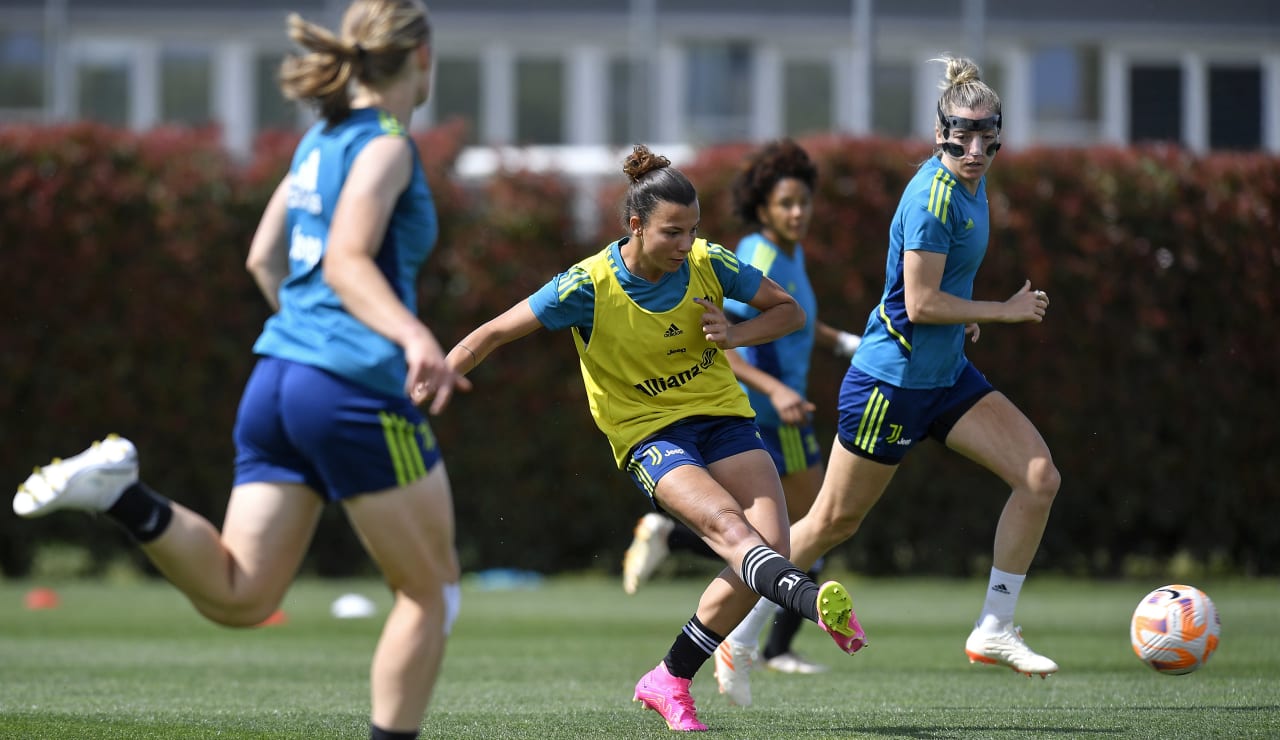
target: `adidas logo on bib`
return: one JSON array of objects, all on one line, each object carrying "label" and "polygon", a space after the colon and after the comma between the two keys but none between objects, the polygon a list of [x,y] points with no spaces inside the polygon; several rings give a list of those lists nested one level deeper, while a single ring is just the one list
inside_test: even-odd
[{"label": "adidas logo on bib", "polygon": [[683,331],[679,328],[673,323],[669,327],[665,332],[663,336],[666,338],[670,338],[678,336],[683,334]]}]

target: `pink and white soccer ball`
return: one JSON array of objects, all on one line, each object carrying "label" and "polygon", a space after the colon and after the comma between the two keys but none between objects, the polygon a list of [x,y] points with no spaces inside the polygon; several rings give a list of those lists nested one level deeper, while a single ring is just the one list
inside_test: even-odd
[{"label": "pink and white soccer ball", "polygon": [[1193,586],[1177,584],[1170,584],[1154,590],[1142,599],[1133,613],[1130,632],[1132,647],[1138,658],[1158,672],[1171,675],[1180,675],[1190,673],[1203,666],[1218,647],[1220,639],[1220,620],[1217,610],[1208,595]]}]

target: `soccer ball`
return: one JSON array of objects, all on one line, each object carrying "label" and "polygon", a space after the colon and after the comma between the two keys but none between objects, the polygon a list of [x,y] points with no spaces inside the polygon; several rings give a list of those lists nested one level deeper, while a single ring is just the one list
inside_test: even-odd
[{"label": "soccer ball", "polygon": [[1158,672],[1170,675],[1188,674],[1203,666],[1219,645],[1220,621],[1215,605],[1203,591],[1189,585],[1171,584],[1154,590],[1142,599],[1133,613],[1130,631],[1132,648],[1139,659]]}]

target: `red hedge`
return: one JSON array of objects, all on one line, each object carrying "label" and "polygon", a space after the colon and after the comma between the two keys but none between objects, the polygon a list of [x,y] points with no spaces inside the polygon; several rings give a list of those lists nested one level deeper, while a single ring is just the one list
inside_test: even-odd
[{"label": "red hedge", "polygon": [[[1179,150],[1088,150],[1003,152],[990,177],[993,236],[976,297],[1003,300],[1029,278],[1054,300],[1044,325],[989,326],[969,355],[1040,427],[1065,478],[1036,568],[1091,574],[1119,574],[1130,557],[1167,558],[1180,551],[1248,573],[1280,572],[1280,499],[1275,495],[1278,391],[1275,305],[1280,291],[1280,159],[1256,155],[1191,156]],[[139,443],[145,477],[158,489],[220,522],[231,477],[231,424],[266,307],[242,266],[249,238],[298,138],[294,133],[263,136],[252,163],[238,164],[222,153],[214,131],[158,131],[143,137],[91,125],[0,129],[0,239],[6,260],[2,321],[0,468],[16,486],[34,465],[114,430]],[[541,332],[499,352],[475,374],[477,389],[435,420],[454,484],[464,568],[516,565],[548,570],[616,567],[644,499],[613,466],[605,442],[589,419],[570,339]],[[476,187],[450,175],[462,142],[462,123],[453,123],[417,137],[441,213],[442,240],[421,281],[421,314],[446,346],[613,237],[621,176],[600,195],[602,232],[585,245],[574,236],[571,186],[551,176],[507,171]],[[919,144],[824,137],[804,141],[821,169],[815,223],[806,244],[824,321],[859,332],[882,287],[886,231],[902,187],[930,150]],[[913,453],[863,530],[839,551],[849,565],[870,572],[922,571],[961,574],[984,570],[1005,487],[986,472],[930,443]],[[5,509],[0,515],[0,569],[11,575],[27,572],[38,542],[66,539],[87,544],[100,559],[135,551],[116,529],[72,514],[23,523]],[[732,247],[744,230],[730,215],[727,187],[748,146],[705,149],[685,170],[701,191],[704,235]],[[318,573],[350,573],[365,561],[340,514],[326,516],[309,564]],[[817,359],[811,386],[824,441],[833,436],[835,395],[844,367],[832,358]]]}]

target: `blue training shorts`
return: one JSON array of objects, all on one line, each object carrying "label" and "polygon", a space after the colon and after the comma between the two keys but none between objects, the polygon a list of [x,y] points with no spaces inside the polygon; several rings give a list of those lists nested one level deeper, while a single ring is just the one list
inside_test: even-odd
[{"label": "blue training shorts", "polygon": [[770,455],[781,477],[802,472],[821,463],[821,449],[812,425],[795,426],[786,424],[775,426],[760,425],[761,436],[766,450]]},{"label": "blue training shorts", "polygon": [[753,449],[764,449],[759,429],[752,418],[734,417],[697,416],[681,420],[652,435],[633,448],[626,468],[635,483],[658,509],[654,493],[659,480],[670,471],[682,465],[695,465],[703,468],[722,459]]},{"label": "blue training shorts", "polygon": [[908,450],[928,435],[943,443],[957,421],[983,397],[995,389],[971,363],[967,363],[956,383],[949,387],[929,389],[911,389],[899,388],[879,380],[852,366],[848,369],[841,386],[838,405],[838,439],[841,445],[854,454],[885,464],[897,464],[904,458]]},{"label": "blue training shorts", "polygon": [[442,458],[429,424],[408,398],[388,397],[321,369],[273,357],[260,357],[243,392],[235,426],[236,464],[235,485],[257,482],[306,484],[329,501],[406,485],[425,476]]}]

